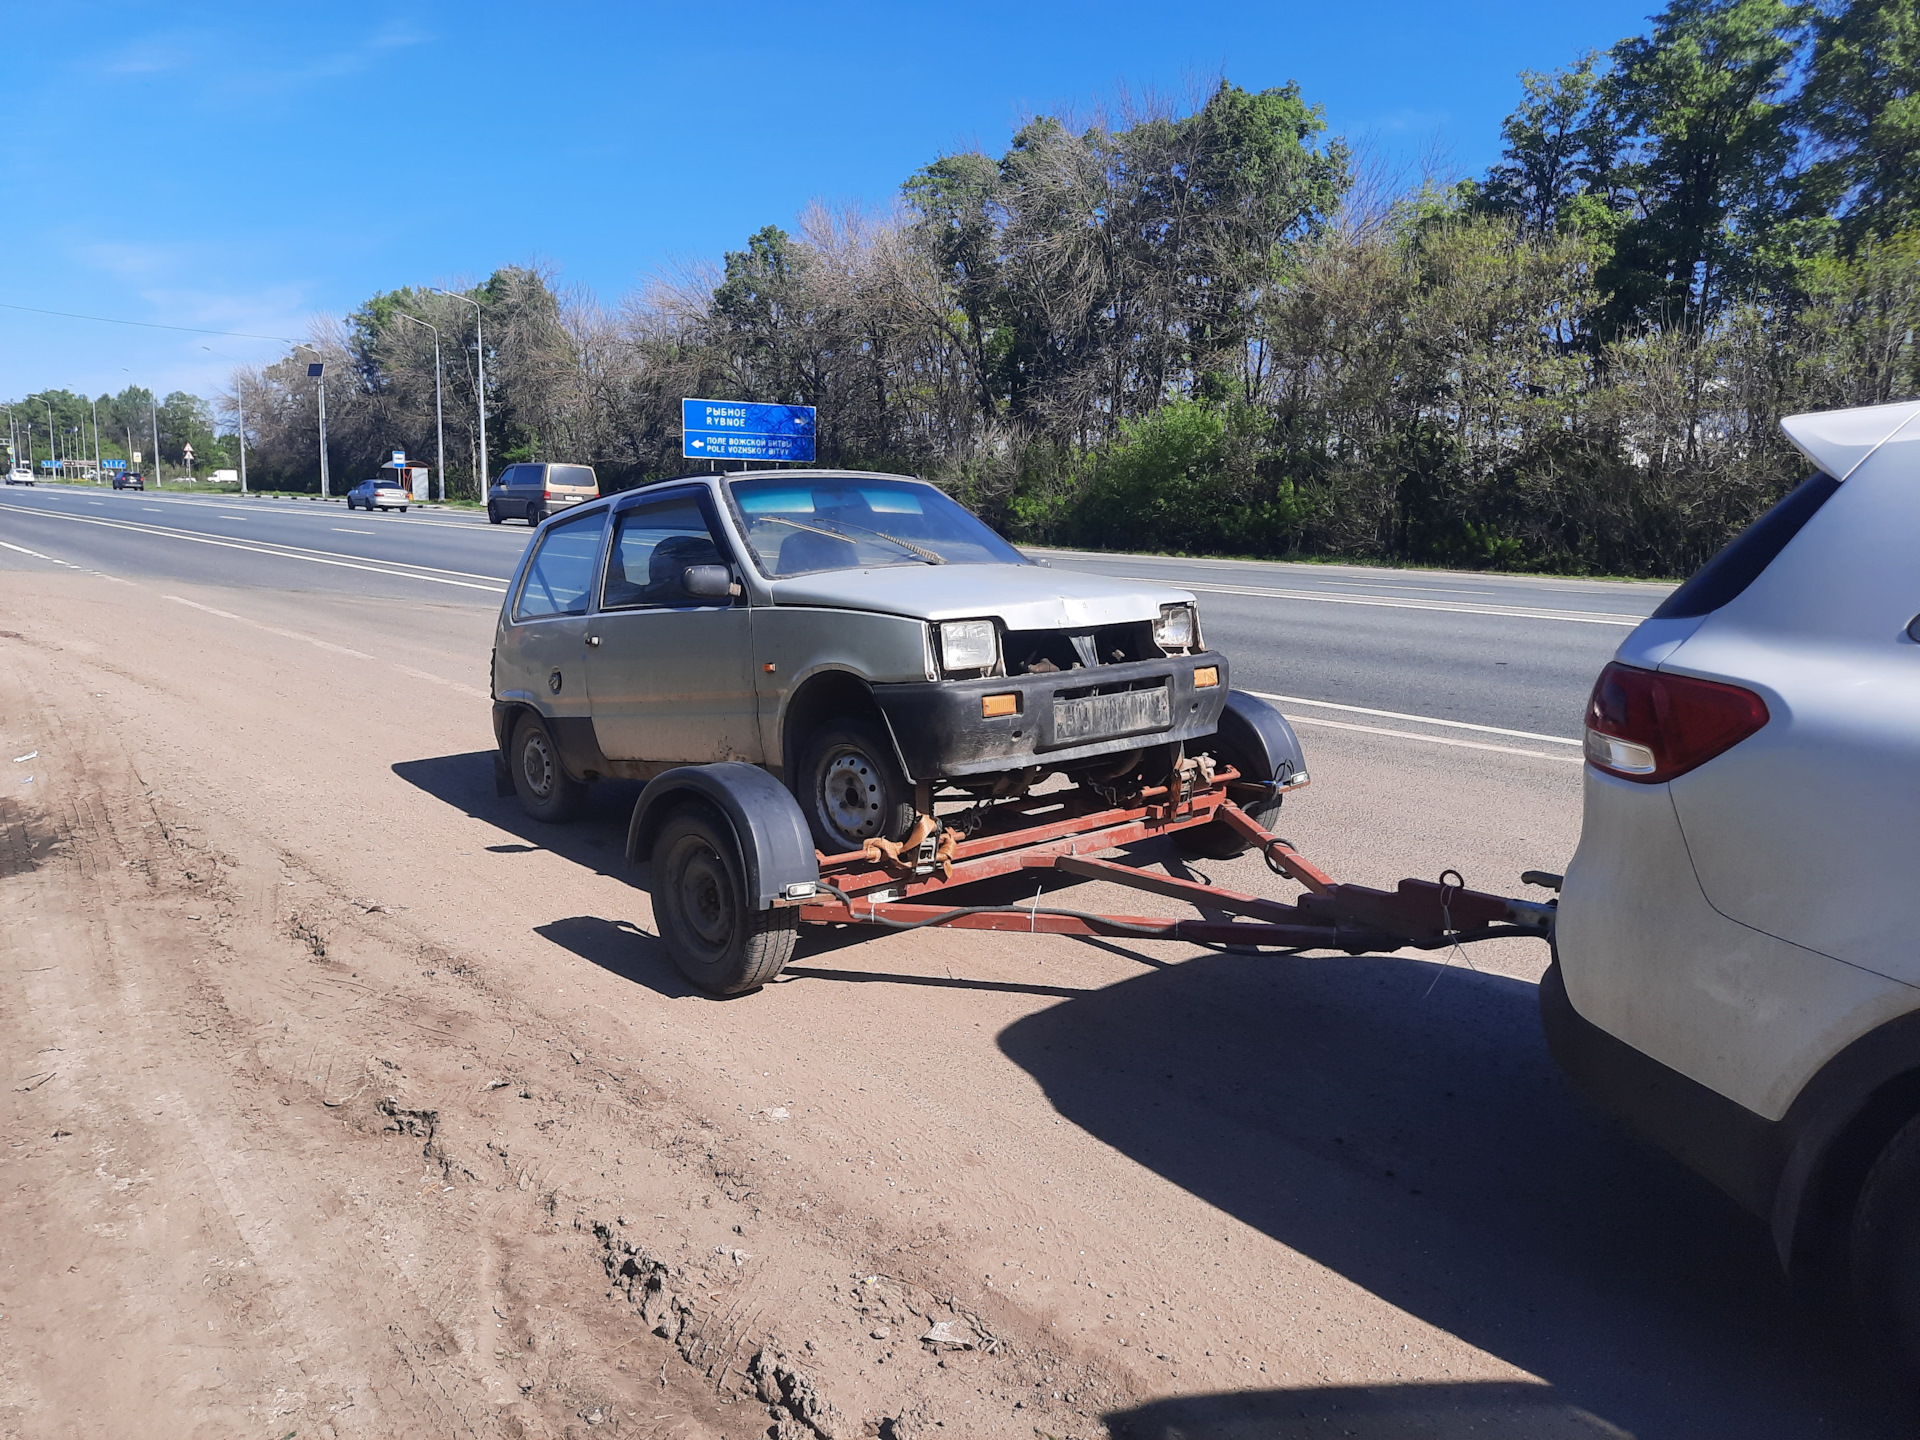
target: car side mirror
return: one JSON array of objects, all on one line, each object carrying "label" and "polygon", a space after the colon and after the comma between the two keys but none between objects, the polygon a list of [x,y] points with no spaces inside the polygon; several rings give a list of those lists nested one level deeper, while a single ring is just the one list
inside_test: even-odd
[{"label": "car side mirror", "polygon": [[724,599],[730,597],[733,584],[729,567],[722,565],[705,564],[686,567],[682,573],[682,590],[688,597],[696,599]]}]

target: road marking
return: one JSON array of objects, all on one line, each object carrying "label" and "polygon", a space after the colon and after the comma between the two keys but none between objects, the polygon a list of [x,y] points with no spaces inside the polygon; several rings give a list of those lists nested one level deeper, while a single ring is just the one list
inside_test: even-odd
[{"label": "road marking", "polygon": [[60,559],[17,545],[6,542],[0,542],[0,547],[69,568],[82,568],[72,562]]},{"label": "road marking", "polygon": [[356,658],[371,660],[376,658],[366,653],[319,639],[315,637],[281,629],[235,614],[170,594],[164,594],[162,598],[217,616],[239,622],[281,637],[305,642],[323,650]]},{"label": "road marking", "polygon": [[346,533],[360,535],[371,535],[377,532],[341,527],[330,527],[338,533]]},{"label": "road marking", "polygon": [[1410,714],[1262,692],[1246,691],[1260,698],[1284,704],[1309,706],[1371,716],[1541,741],[1578,747],[1584,744],[1581,740]]},{"label": "road marking", "polygon": [[142,508],[151,513],[165,513],[164,507],[144,507]]},{"label": "road marking", "polygon": [[1428,735],[1301,715],[1285,715],[1291,722],[1406,739],[1446,746],[1539,758],[1566,763],[1584,764],[1584,757],[1563,755],[1445,737]]},{"label": "road marking", "polygon": [[1611,615],[1595,612],[1562,611],[1466,603],[1454,604],[1408,598],[1395,599],[1381,596],[1338,595],[1323,592],[1223,585],[1153,577],[1131,576],[1125,578],[1203,593],[1217,593],[1267,598],[1309,600],[1313,602],[1479,615],[1496,618],[1517,618],[1617,626],[1628,628],[1637,627],[1645,617]]},{"label": "road marking", "polygon": [[[328,508],[328,503],[315,500],[286,502],[283,506],[275,501],[275,497],[258,497],[248,502],[266,507],[269,514],[302,518],[330,518],[335,512]],[[492,533],[496,527],[486,523],[483,514],[476,513],[473,519],[467,521],[404,516],[399,523],[457,529],[477,533]],[[233,501],[217,501],[197,496],[168,494],[169,507],[186,508],[213,508]],[[46,498],[63,498],[56,492],[39,492]],[[322,508],[315,510],[304,509],[305,504],[319,504]]]},{"label": "road marking", "polygon": [[474,687],[427,672],[394,662],[389,662],[391,667],[397,671],[410,677],[447,687],[469,698],[484,700],[491,700],[491,695]]},{"label": "road marking", "polygon": [[133,522],[112,521],[67,515],[15,505],[6,507],[38,516],[182,540],[278,558],[291,559],[430,583],[504,594],[508,587],[504,582],[480,583],[446,577],[463,573],[428,574],[416,573],[434,567],[418,567],[406,570],[327,557],[324,553],[283,546],[270,547],[257,543],[244,543]]}]

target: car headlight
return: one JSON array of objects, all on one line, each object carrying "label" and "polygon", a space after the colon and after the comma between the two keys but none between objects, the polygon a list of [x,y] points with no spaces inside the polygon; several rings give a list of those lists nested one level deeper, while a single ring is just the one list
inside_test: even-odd
[{"label": "car headlight", "polygon": [[1162,605],[1153,629],[1154,642],[1162,648],[1190,648],[1195,644],[1196,620],[1193,606],[1189,604]]},{"label": "car headlight", "polygon": [[997,661],[997,644],[996,627],[990,619],[943,622],[940,627],[942,661],[947,670],[991,669]]}]

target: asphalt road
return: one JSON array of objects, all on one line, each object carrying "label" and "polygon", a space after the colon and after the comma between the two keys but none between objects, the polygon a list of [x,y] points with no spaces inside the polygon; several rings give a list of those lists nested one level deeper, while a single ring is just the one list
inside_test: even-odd
[{"label": "asphalt road", "polygon": [[[1053,566],[1148,579],[1191,589],[1199,596],[1208,643],[1232,658],[1236,686],[1276,698],[1295,721],[1319,729],[1359,726],[1464,746],[1486,745],[1556,753],[1575,742],[1587,689],[1619,641],[1671,588],[1652,584],[1035,550]],[[426,509],[371,514],[313,501],[123,492],[76,487],[37,487],[0,493],[0,540],[110,574],[494,608],[524,547],[528,531],[518,522],[494,527],[472,513]]]}]

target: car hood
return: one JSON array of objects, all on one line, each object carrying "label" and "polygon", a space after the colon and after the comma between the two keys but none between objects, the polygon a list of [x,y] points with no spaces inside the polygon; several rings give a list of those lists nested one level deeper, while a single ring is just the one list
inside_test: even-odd
[{"label": "car hood", "polygon": [[1132,580],[1030,565],[996,564],[952,564],[938,567],[921,565],[833,571],[774,580],[769,584],[774,603],[881,612],[931,620],[996,617],[1010,630],[1068,629],[1157,618],[1160,606],[1194,599],[1188,591]]}]

